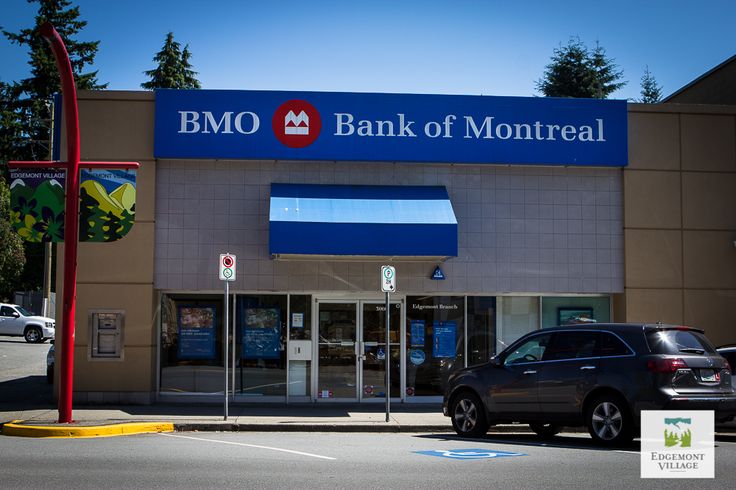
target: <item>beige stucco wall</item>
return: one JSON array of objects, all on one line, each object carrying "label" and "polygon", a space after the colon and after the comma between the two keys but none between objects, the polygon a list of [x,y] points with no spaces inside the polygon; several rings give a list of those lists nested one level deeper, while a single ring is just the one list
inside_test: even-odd
[{"label": "beige stucco wall", "polygon": [[[156,171],[153,155],[154,96],[147,92],[82,92],[79,96],[81,155],[83,161],[134,161],[140,163],[136,185],[136,221],[129,234],[121,240],[111,243],[79,243],[78,254],[74,395],[76,401],[148,403],[152,401],[156,380],[156,295],[153,290],[155,190]],[[125,310],[122,360],[91,359],[91,339],[88,324],[89,311],[96,309]],[[64,261],[60,259],[57,278],[62,279]],[[57,318],[61,318],[61,302],[57,302]],[[59,257],[63,258],[63,246],[59,246]],[[56,291],[62,291],[60,281]]]},{"label": "beige stucco wall", "polygon": [[624,171],[625,295],[617,311],[619,320],[682,323],[703,328],[715,344],[736,342],[736,202],[736,108],[731,106],[713,106],[670,104],[649,105],[631,104],[629,108],[629,165]]}]

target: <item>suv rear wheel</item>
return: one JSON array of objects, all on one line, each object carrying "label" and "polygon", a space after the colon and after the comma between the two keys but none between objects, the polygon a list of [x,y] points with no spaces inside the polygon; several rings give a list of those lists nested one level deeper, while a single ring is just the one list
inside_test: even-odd
[{"label": "suv rear wheel", "polygon": [[530,423],[529,425],[532,430],[541,437],[545,438],[549,438],[554,436],[561,431],[562,427],[556,424],[548,423],[540,423]]},{"label": "suv rear wheel", "polygon": [[604,445],[617,445],[628,442],[632,439],[634,434],[633,427],[633,422],[626,404],[621,398],[612,394],[608,394],[597,397],[589,406],[586,415],[586,421],[590,435],[597,442]]},{"label": "suv rear wheel", "polygon": [[475,437],[483,435],[487,432],[489,425],[485,412],[485,408],[478,396],[469,391],[464,391],[454,396],[450,409],[450,413],[453,427],[457,434],[464,437]]}]

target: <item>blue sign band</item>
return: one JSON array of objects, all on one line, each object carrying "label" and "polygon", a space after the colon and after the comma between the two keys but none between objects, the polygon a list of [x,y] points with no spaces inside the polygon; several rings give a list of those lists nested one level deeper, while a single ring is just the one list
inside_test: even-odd
[{"label": "blue sign band", "polygon": [[392,94],[204,90],[160,90],[156,91],[154,157],[162,158],[317,160],[527,164],[618,167],[627,165],[627,101],[619,100]]}]

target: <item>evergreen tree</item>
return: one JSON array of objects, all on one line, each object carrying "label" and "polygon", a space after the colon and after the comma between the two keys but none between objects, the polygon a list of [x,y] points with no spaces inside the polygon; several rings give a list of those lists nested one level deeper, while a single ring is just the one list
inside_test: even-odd
[{"label": "evergreen tree", "polygon": [[44,22],[51,22],[63,40],[69,54],[77,88],[92,90],[105,88],[108,84],[99,84],[97,80],[97,71],[83,72],[86,66],[93,64],[99,45],[99,41],[90,41],[84,42],[75,40],[75,36],[86,26],[87,22],[79,19],[79,7],[68,8],[72,3],[68,0],[26,0],[30,3],[39,4],[34,26],[14,33],[3,30],[5,37],[12,43],[29,48],[29,64],[31,68],[31,77],[22,80],[17,84],[16,113],[22,113],[26,124],[24,138],[31,141],[27,148],[28,153],[20,155],[16,151],[13,157],[17,159],[46,159],[49,155],[50,114],[49,109],[49,102],[54,94],[60,92],[60,80],[53,55],[47,43],[38,33],[38,29]]},{"label": "evergreen tree", "polygon": [[163,47],[152,59],[158,64],[156,68],[151,70],[146,71],[143,73],[151,79],[141,84],[142,88],[150,90],[158,88],[189,89],[197,89],[201,88],[200,82],[196,78],[197,72],[194,71],[190,63],[191,53],[187,45],[182,53],[180,43],[174,40],[173,32],[169,32]]},{"label": "evergreen tree", "polygon": [[637,102],[653,104],[660,102],[662,95],[662,87],[658,85],[655,78],[646,65],[644,74],[641,79],[641,99]]},{"label": "evergreen tree", "polygon": [[549,97],[606,98],[613,92],[624,86],[627,82],[621,81],[623,74],[613,62],[613,60],[607,57],[604,48],[597,44],[595,49],[591,52],[579,38],[571,38],[566,46],[561,45],[553,50],[552,62],[545,67],[544,75],[536,83],[536,88],[544,95]]},{"label": "evergreen tree", "polygon": [[197,72],[193,71],[192,66],[189,61],[191,57],[191,53],[187,44],[182,53],[182,58],[181,58],[183,73],[184,71],[184,88],[201,89],[201,84],[196,78]]},{"label": "evergreen tree", "polygon": [[593,51],[590,57],[590,66],[593,70],[593,82],[592,86],[594,95],[594,98],[603,99],[607,98],[610,94],[625,86],[627,82],[623,81],[619,82],[623,77],[623,70],[617,70],[618,66],[614,64],[612,59],[606,57],[605,49],[596,41],[596,47]]},{"label": "evergreen tree", "polygon": [[31,154],[30,139],[27,135],[28,128],[25,123],[29,118],[19,101],[22,90],[17,83],[9,84],[0,80],[0,180],[8,178],[6,162],[11,159],[18,159]]}]

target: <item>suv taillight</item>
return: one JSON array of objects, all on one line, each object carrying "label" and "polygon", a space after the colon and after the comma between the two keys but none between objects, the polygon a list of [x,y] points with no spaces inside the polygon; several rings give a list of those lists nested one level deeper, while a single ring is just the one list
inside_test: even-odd
[{"label": "suv taillight", "polygon": [[673,373],[680,369],[686,369],[688,368],[686,364],[683,359],[677,358],[667,358],[663,359],[651,360],[647,362],[647,369],[654,372],[663,373]]}]

